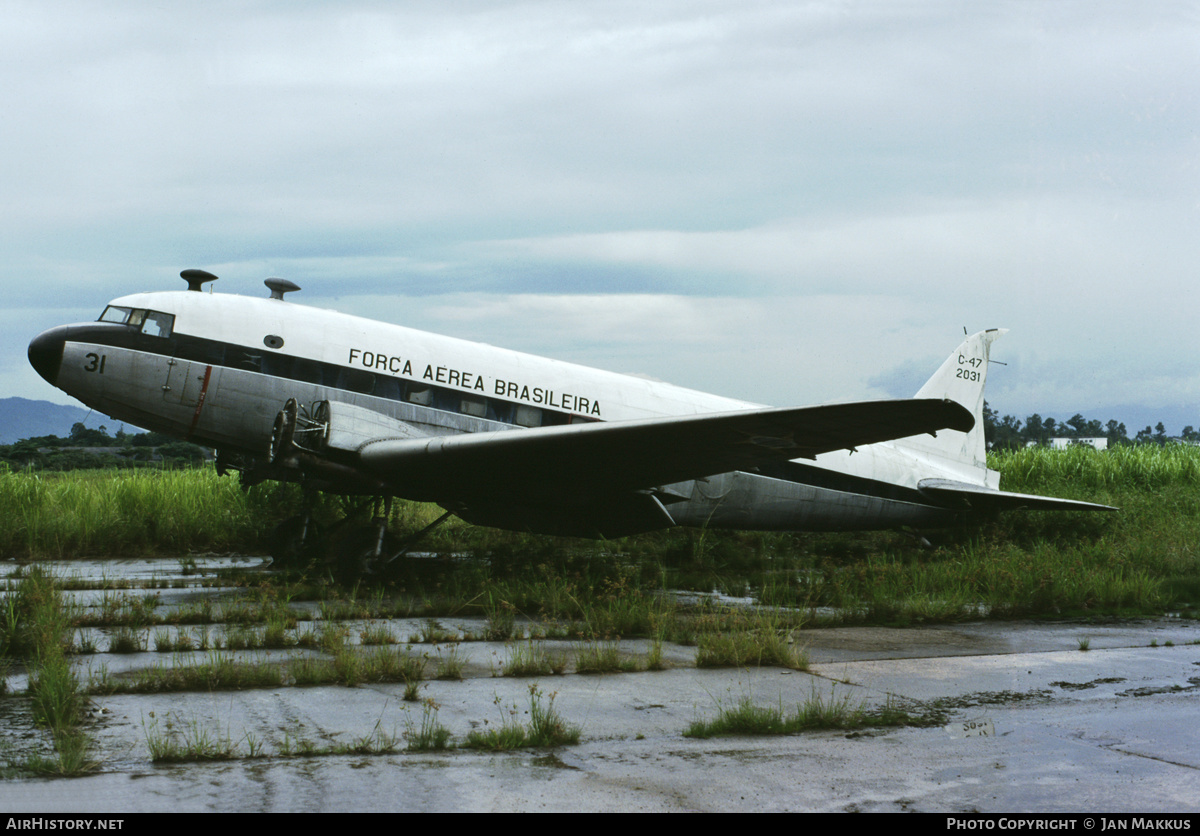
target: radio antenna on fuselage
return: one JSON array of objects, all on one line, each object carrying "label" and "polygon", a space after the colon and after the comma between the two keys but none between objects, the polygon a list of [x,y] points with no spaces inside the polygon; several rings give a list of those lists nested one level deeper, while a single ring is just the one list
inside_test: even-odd
[{"label": "radio antenna on fuselage", "polygon": [[264,283],[271,291],[271,299],[283,300],[285,293],[297,291],[301,289],[298,285],[288,280],[275,277],[265,279]]},{"label": "radio antenna on fuselage", "polygon": [[182,270],[180,275],[188,284],[188,291],[202,292],[202,284],[218,280],[217,276],[206,271],[193,268]]}]

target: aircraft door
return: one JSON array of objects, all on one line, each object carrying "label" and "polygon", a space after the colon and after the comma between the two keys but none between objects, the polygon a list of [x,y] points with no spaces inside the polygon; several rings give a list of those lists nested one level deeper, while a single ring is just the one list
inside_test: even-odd
[{"label": "aircraft door", "polygon": [[164,400],[170,403],[176,403],[186,406],[196,406],[206,394],[209,387],[215,383],[214,379],[219,370],[210,365],[172,358],[168,363],[168,376],[163,388]]}]

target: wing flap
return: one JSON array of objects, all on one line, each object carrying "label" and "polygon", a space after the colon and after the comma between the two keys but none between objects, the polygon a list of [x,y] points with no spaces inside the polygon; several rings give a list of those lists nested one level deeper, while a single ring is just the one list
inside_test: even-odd
[{"label": "wing flap", "polygon": [[919,491],[935,500],[951,505],[979,511],[1030,510],[1078,510],[1095,511],[1099,510],[1116,511],[1116,507],[1093,503],[1050,497],[993,490],[986,487],[952,480],[938,479],[924,479],[917,484]]},{"label": "wing flap", "polygon": [[814,457],[820,453],[946,429],[968,431],[975,421],[968,411],[952,401],[933,399],[906,399],[797,408],[765,409],[619,422],[595,423],[422,438],[391,438],[365,442],[356,453],[360,465],[402,488],[408,496],[438,501],[456,497],[496,497],[497,492],[514,491],[525,497],[573,503],[736,470],[749,470],[766,461]]}]

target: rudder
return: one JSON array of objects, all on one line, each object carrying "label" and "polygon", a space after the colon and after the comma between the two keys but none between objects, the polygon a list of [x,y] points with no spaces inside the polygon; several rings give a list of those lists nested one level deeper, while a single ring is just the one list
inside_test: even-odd
[{"label": "rudder", "polygon": [[903,446],[944,460],[958,469],[974,474],[974,480],[982,484],[998,483],[998,475],[992,476],[986,467],[986,448],[983,417],[984,395],[991,343],[1006,333],[1007,329],[989,329],[967,337],[916,394],[915,398],[936,398],[953,400],[968,409],[975,418],[975,426],[968,432],[942,431],[936,437],[922,436],[903,440]]}]

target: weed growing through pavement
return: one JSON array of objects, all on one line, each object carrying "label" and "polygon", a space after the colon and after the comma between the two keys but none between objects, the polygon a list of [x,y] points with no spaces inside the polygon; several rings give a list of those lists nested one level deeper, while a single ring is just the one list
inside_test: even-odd
[{"label": "weed growing through pavement", "polygon": [[414,723],[406,714],[406,731],[405,736],[408,742],[407,748],[412,751],[440,751],[451,748],[451,732],[437,720],[437,712],[440,706],[430,697],[423,701],[422,715],[419,723]]},{"label": "weed growing through pavement", "polygon": [[29,759],[23,767],[39,774],[74,775],[94,770],[96,765],[90,756],[90,741],[81,728],[87,699],[67,654],[73,635],[70,625],[71,614],[53,577],[38,567],[32,567],[25,575],[17,589],[7,595],[0,611],[0,649],[4,654],[26,659],[28,666],[28,691],[35,723],[49,729],[53,738],[55,753],[53,758],[37,757]]},{"label": "weed growing through pavement", "polygon": [[574,657],[576,674],[634,672],[644,669],[636,659],[622,658],[618,645],[614,642],[590,642],[576,647]]},{"label": "weed growing through pavement", "polygon": [[484,721],[484,729],[473,729],[463,744],[464,748],[496,751],[530,747],[549,747],[578,744],[581,736],[580,728],[563,720],[554,707],[557,691],[545,696],[535,682],[529,686],[529,721],[526,725],[516,719],[519,715],[519,710],[515,704],[506,709],[498,695],[493,701],[500,712],[502,722],[497,726]]},{"label": "weed growing through pavement", "polygon": [[382,623],[372,622],[363,628],[360,634],[360,643],[364,645],[388,645],[397,643],[397,640],[386,623]]},{"label": "weed growing through pavement", "polygon": [[249,731],[235,741],[229,731],[212,730],[196,719],[181,721],[169,714],[162,728],[152,711],[150,723],[143,717],[142,726],[152,761],[156,763],[175,763],[217,761],[274,757],[307,757],[350,754],[359,755],[387,754],[397,751],[400,738],[395,732],[386,732],[379,720],[371,733],[355,739],[348,744],[329,744],[321,747],[311,741],[286,734],[273,754],[267,753],[264,743]]},{"label": "weed growing through pavement", "polygon": [[458,646],[452,646],[444,653],[440,648],[437,653],[434,678],[438,680],[446,680],[461,681],[463,668],[465,664],[465,660],[459,652]]},{"label": "weed growing through pavement", "polygon": [[524,677],[552,675],[561,675],[566,669],[566,654],[549,652],[543,643],[531,640],[523,643],[516,643],[509,648],[509,659],[502,664],[502,676]]},{"label": "weed growing through pavement", "polygon": [[725,667],[778,666],[798,670],[807,670],[809,665],[807,653],[792,642],[791,632],[776,616],[758,614],[728,629],[700,633],[697,638],[698,650],[695,665],[702,668]]},{"label": "weed growing through pavement", "polygon": [[694,720],[683,733],[685,737],[706,738],[721,736],[752,735],[781,735],[823,729],[839,729],[843,730],[904,725],[925,725],[924,720],[901,709],[890,701],[882,709],[868,710],[863,701],[855,701],[849,693],[839,697],[834,692],[824,698],[814,690],[810,697],[791,711],[785,710],[781,698],[778,705],[757,705],[749,695],[743,696],[731,705],[718,705],[717,716],[710,720]]},{"label": "weed growing through pavement", "polygon": [[227,729],[224,733],[211,731],[195,719],[182,723],[168,713],[164,728],[160,728],[158,718],[152,711],[149,725],[142,717],[142,727],[152,761],[156,763],[174,763],[230,760],[240,757],[239,742],[235,742]]}]

